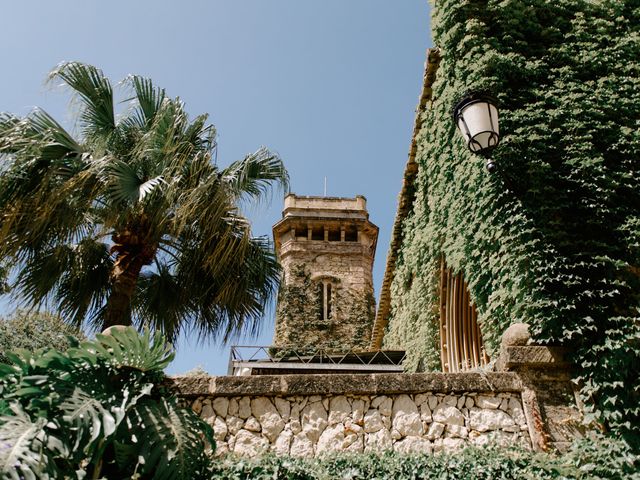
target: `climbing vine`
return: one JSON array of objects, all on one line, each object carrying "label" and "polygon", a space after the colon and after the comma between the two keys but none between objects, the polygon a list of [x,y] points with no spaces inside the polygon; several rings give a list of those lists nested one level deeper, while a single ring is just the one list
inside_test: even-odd
[{"label": "climbing vine", "polygon": [[[463,272],[477,308],[486,346],[494,354],[501,334],[510,323],[527,322],[538,342],[570,346],[575,353],[576,381],[586,402],[588,416],[638,442],[640,424],[640,0],[606,0],[589,2],[581,0],[440,0],[433,7],[433,37],[442,57],[433,88],[433,103],[423,114],[423,127],[418,135],[416,194],[413,210],[405,222],[392,294],[392,315],[386,344],[406,343],[413,369],[438,369],[437,330],[437,259],[442,255],[454,270]],[[493,155],[501,174],[487,174],[483,159],[469,153],[450,118],[450,109],[466,90],[488,90],[499,99],[501,144]]]}]

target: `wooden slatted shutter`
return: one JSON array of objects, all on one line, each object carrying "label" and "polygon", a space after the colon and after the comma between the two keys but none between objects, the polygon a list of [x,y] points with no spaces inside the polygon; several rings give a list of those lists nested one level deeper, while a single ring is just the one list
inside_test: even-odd
[{"label": "wooden slatted shutter", "polygon": [[482,337],[477,320],[477,311],[469,296],[467,285],[461,273],[455,274],[450,270],[442,259],[441,266],[440,320],[441,363],[443,372],[458,372],[473,369],[487,364],[490,360],[483,347]]}]

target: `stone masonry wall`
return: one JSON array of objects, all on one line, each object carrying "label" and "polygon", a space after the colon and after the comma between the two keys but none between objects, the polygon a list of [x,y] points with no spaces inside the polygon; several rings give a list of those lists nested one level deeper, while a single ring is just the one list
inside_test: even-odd
[{"label": "stone masonry wall", "polygon": [[434,452],[455,450],[469,444],[484,445],[495,442],[500,445],[521,445],[527,448],[540,449],[535,402],[523,401],[523,395],[527,390],[519,375],[513,372],[470,372],[455,374],[434,373],[412,374],[390,374],[274,375],[239,377],[175,377],[171,381],[179,396],[214,428],[219,454],[233,453],[242,456],[255,456],[270,450],[279,455],[314,456],[337,451],[360,452],[393,450],[401,452]]},{"label": "stone masonry wall", "polygon": [[218,455],[230,452],[242,456],[254,456],[270,450],[279,455],[305,456],[310,457],[339,451],[356,453],[390,450],[401,452],[432,452],[456,450],[467,444],[484,445],[494,442],[501,445],[521,445],[527,448],[531,446],[527,423],[519,394],[486,392],[482,393],[449,394],[426,392],[413,395],[348,395],[274,396],[197,397],[192,403],[192,408],[214,428]]}]

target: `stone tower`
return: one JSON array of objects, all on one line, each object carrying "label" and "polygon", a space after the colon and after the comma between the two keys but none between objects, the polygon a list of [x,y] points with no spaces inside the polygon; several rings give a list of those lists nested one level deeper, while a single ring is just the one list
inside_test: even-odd
[{"label": "stone tower", "polygon": [[301,196],[289,194],[285,199],[282,219],[273,228],[276,251],[283,268],[283,276],[278,299],[274,345],[290,347],[301,351],[317,348],[323,348],[336,353],[352,350],[366,350],[369,344],[375,312],[372,274],[378,231],[378,227],[369,221],[365,197],[345,198]]}]

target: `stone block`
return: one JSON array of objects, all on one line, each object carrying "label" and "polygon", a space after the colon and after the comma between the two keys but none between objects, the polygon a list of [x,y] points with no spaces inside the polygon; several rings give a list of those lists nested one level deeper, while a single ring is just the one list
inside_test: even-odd
[{"label": "stone block", "polygon": [[423,432],[423,428],[418,408],[408,395],[399,395],[393,403],[392,418],[392,422],[393,428],[399,432],[403,436],[420,436]]},{"label": "stone block", "polygon": [[242,429],[236,435],[233,449],[234,453],[241,456],[254,457],[259,455],[265,451],[268,447],[268,440],[257,433]]},{"label": "stone block", "polygon": [[223,417],[227,417],[229,403],[229,399],[225,397],[216,397],[211,403],[216,415]]},{"label": "stone block", "polygon": [[502,428],[514,426],[516,422],[506,412],[495,409],[483,409],[475,407],[469,410],[469,425],[471,429],[483,432],[502,429]]},{"label": "stone block", "polygon": [[514,346],[526,346],[530,339],[529,326],[524,323],[516,323],[508,327],[504,332],[501,339],[501,347]]},{"label": "stone block", "polygon": [[329,405],[329,415],[328,419],[329,425],[333,425],[344,422],[351,414],[352,408],[350,404],[345,396],[340,395],[336,397],[331,398]]},{"label": "stone block", "polygon": [[433,421],[447,425],[454,425],[465,426],[465,420],[463,415],[460,410],[453,406],[448,406],[444,404],[440,404],[433,412],[432,417],[433,417]]},{"label": "stone block", "polygon": [[525,368],[530,368],[565,369],[570,367],[570,364],[566,357],[569,350],[561,347],[533,346],[505,346],[500,351],[500,355],[496,364],[496,369],[501,371],[514,370]]},{"label": "stone block", "polygon": [[430,453],[432,449],[431,441],[418,436],[409,436],[393,444],[394,451],[405,454],[414,453]]},{"label": "stone block", "polygon": [[375,409],[371,409],[364,415],[364,431],[368,433],[373,433],[378,431],[384,428],[384,424],[382,420],[382,417],[379,411]]}]

